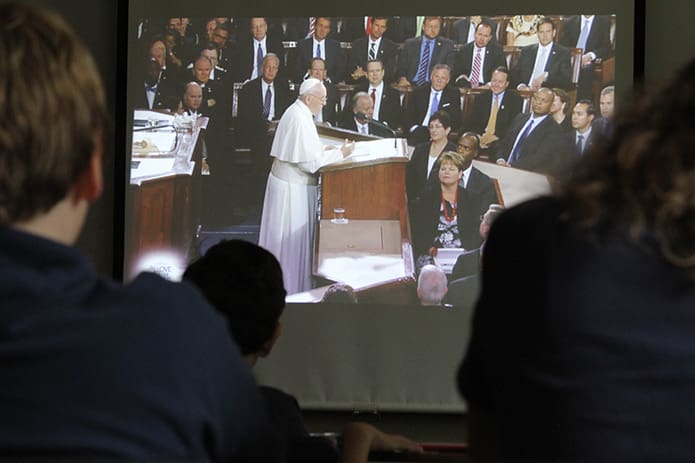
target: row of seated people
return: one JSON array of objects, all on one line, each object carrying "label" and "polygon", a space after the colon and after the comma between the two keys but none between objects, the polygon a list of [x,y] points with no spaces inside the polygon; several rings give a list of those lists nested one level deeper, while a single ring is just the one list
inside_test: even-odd
[{"label": "row of seated people", "polygon": [[[553,43],[557,35],[554,22],[547,19],[540,20],[536,34],[541,47],[534,45],[520,50],[505,50],[494,42],[493,26],[486,22],[479,23],[472,40],[458,50],[454,49],[453,42],[440,36],[441,17],[425,17],[422,36],[411,38],[400,46],[383,36],[388,29],[387,19],[375,17],[370,25],[370,34],[356,40],[346,57],[337,41],[328,38],[331,28],[330,18],[317,18],[314,34],[298,44],[295,58],[286,62],[281,42],[269,35],[266,18],[251,18],[249,35],[231,45],[229,41],[229,30],[223,23],[213,30],[213,41],[199,46],[200,52],[211,58],[215,82],[225,82],[225,92],[232,93],[232,82],[244,82],[261,76],[263,56],[272,52],[280,57],[279,76],[284,80],[299,82],[305,77],[314,57],[322,57],[326,63],[326,80],[334,83],[341,82],[363,84],[367,81],[366,64],[369,59],[379,58],[384,64],[384,80],[388,83],[397,82],[400,86],[421,85],[428,82],[432,67],[437,64],[447,64],[453,72],[455,85],[476,87],[490,81],[492,70],[500,66],[512,68],[512,85],[537,87],[541,84],[566,89],[573,88],[576,80],[586,81],[586,85],[580,85],[580,99],[585,97],[593,79],[591,64],[594,60],[607,57],[611,52],[608,33],[602,32],[605,17],[592,17],[596,25],[592,26],[588,34],[581,34],[577,28],[565,28],[566,33],[557,44]],[[177,56],[186,38],[168,29],[163,37],[156,36],[149,41],[146,52],[147,59],[156,59],[169,81],[187,82],[196,57],[189,58],[190,64]],[[582,53],[581,66],[571,64],[569,49],[577,46]],[[574,68],[582,70],[580,76],[573,77]],[[212,48],[216,48],[216,56],[212,57]]]}]

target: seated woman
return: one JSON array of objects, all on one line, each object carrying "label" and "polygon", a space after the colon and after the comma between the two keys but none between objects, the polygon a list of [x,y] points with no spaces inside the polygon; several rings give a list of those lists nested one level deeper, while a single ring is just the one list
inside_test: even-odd
[{"label": "seated woman", "polygon": [[568,106],[569,102],[569,95],[563,89],[557,88],[553,88],[554,95],[554,100],[550,110],[551,115],[561,128],[566,131],[572,131],[571,118],[568,114],[569,110]]},{"label": "seated woman", "polygon": [[506,30],[507,34],[507,38],[506,45],[513,46],[522,47],[538,43],[537,32],[537,25],[542,17],[541,15],[517,15],[512,18],[509,23]]},{"label": "seated woman", "polygon": [[418,198],[429,181],[436,186],[437,180],[437,171],[435,165],[441,154],[445,151],[455,151],[458,146],[448,140],[448,136],[451,130],[451,118],[447,112],[443,111],[436,111],[430,118],[428,127],[430,135],[431,141],[416,146],[407,167],[406,176],[406,185],[408,200],[411,203]]},{"label": "seated woman", "polygon": [[462,248],[468,250],[478,248],[482,241],[479,233],[480,219],[480,207],[478,197],[468,192],[459,183],[463,174],[464,161],[457,152],[447,151],[441,155],[438,164],[438,185],[428,185],[420,198],[413,203],[411,209],[411,224],[414,251],[417,256],[417,269],[421,268],[425,265],[432,264],[439,248]]}]

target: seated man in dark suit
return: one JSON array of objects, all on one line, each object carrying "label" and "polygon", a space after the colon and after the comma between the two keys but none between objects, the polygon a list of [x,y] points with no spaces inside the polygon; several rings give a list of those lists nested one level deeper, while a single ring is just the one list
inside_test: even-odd
[{"label": "seated man in dark suit", "polygon": [[431,75],[431,84],[422,86],[414,90],[409,98],[406,110],[407,116],[408,144],[415,145],[426,142],[430,136],[427,129],[430,116],[438,110],[445,111],[449,114],[452,122],[452,130],[457,131],[461,125],[461,103],[459,90],[455,87],[449,86],[450,68],[444,64],[438,64],[433,67]]},{"label": "seated man in dark suit", "polygon": [[194,82],[189,82],[185,87],[184,93],[182,99],[181,110],[182,114],[194,116],[202,115],[199,111],[202,103],[202,89],[198,83]]},{"label": "seated man in dark suit", "polygon": [[209,79],[212,66],[210,59],[200,56],[194,63],[192,74],[195,82],[199,84],[203,92],[203,100],[200,109],[201,114],[211,118],[211,122],[223,124],[227,122],[229,116],[228,105],[228,99],[226,91],[219,83]]},{"label": "seated man in dark suit", "polygon": [[420,86],[429,82],[435,65],[446,64],[451,70],[454,64],[453,41],[439,36],[443,19],[437,15],[424,18],[423,33],[420,37],[409,38],[404,44],[399,57],[397,77],[399,86],[406,87],[411,85]]},{"label": "seated man in dark suit", "polygon": [[269,53],[273,53],[281,57],[284,50],[280,38],[271,36],[268,32],[268,25],[265,17],[254,17],[250,19],[250,36],[245,36],[238,41],[233,61],[234,77],[234,82],[242,82],[255,79],[261,76],[264,57]]},{"label": "seated man in dark suit", "polygon": [[315,57],[319,57],[325,60],[327,74],[325,79],[334,83],[337,83],[345,80],[345,58],[339,42],[333,39],[327,37],[331,29],[331,19],[327,17],[318,17],[315,26],[315,30],[312,36],[300,41],[297,45],[296,72],[295,82],[301,82],[304,78],[307,70],[311,65],[311,60]]},{"label": "seated man in dark suit", "polygon": [[495,204],[499,202],[498,196],[491,178],[472,165],[472,161],[476,158],[479,152],[480,142],[479,136],[473,132],[466,132],[458,139],[457,151],[463,159],[464,165],[463,176],[459,184],[478,198],[480,207],[479,214],[481,215],[485,213],[491,204]]},{"label": "seated man in dark suit", "polygon": [[[252,367],[261,359],[270,354],[282,331],[280,317],[284,309],[286,292],[283,283],[282,270],[278,261],[270,252],[254,244],[239,240],[221,241],[208,250],[206,254],[187,268],[183,278],[199,287],[205,297],[227,320],[227,326],[248,365]],[[309,436],[298,403],[294,397],[276,388],[261,385],[261,390],[269,414],[277,431],[283,438],[288,462],[337,462],[340,458],[335,448],[327,447]],[[370,451],[400,451],[421,453],[422,449],[417,444],[402,436],[385,434],[375,427],[365,423],[350,423],[343,429],[342,450],[342,462],[347,463],[366,462]]]},{"label": "seated man in dark suit", "polygon": [[382,61],[378,60],[371,60],[366,64],[366,68],[368,81],[358,88],[368,93],[374,104],[374,119],[378,120],[385,123],[394,130],[398,130],[402,125],[402,112],[400,96],[399,92],[385,83],[384,78],[385,72]]},{"label": "seated man in dark suit", "polygon": [[[218,57],[218,51],[217,47],[214,43],[210,42],[202,48],[200,52],[200,56],[204,56],[208,58],[212,62],[212,67],[209,79],[217,82],[221,82],[225,78],[227,74],[226,70],[219,66]],[[188,66],[192,69],[193,63]]]},{"label": "seated man in dark suit", "polygon": [[477,27],[480,23],[488,23],[492,29],[492,35],[491,42],[498,43],[497,36],[497,23],[492,19],[488,17],[478,16],[469,16],[455,21],[452,28],[452,39],[456,44],[465,45],[475,40],[475,34]]},{"label": "seated man in dark suit", "polygon": [[[263,60],[262,72],[261,76],[246,83],[239,93],[237,133],[238,145],[251,147],[256,163],[257,185],[264,185],[263,179],[266,178],[272,159],[269,155],[271,140],[268,134],[268,126],[270,121],[279,120],[291,102],[290,92],[287,82],[280,79],[276,79],[279,67],[279,58],[274,53],[268,53]],[[263,188],[259,188],[260,193]]]},{"label": "seated man in dark suit", "polygon": [[354,131],[364,135],[372,135],[384,138],[393,136],[393,134],[385,129],[373,124],[369,124],[368,119],[373,119],[373,105],[372,100],[366,92],[358,92],[351,98],[351,110],[349,116],[345,117],[341,126],[346,129]]},{"label": "seated man in dark suit", "polygon": [[532,101],[532,112],[528,114],[520,114],[513,120],[506,137],[500,141],[496,149],[497,164],[513,167],[545,174],[554,174],[560,171],[566,164],[569,147],[560,127],[549,114],[554,98],[554,93],[548,88],[540,88],[534,95]]},{"label": "seated man in dark suit", "polygon": [[612,52],[610,40],[610,32],[611,22],[609,15],[583,15],[581,16],[572,16],[565,21],[558,42],[568,48],[581,48],[583,52],[577,92],[577,99],[591,99],[594,79],[594,61],[603,60],[611,56]]},{"label": "seated man in dark suit", "polygon": [[491,41],[492,35],[492,25],[482,22],[477,25],[475,36],[475,40],[463,46],[460,51],[456,54],[456,65],[454,74],[456,77],[455,85],[461,87],[476,88],[489,82],[491,78],[493,70],[499,67],[506,67],[506,60],[501,45]]},{"label": "seated man in dark suit", "polygon": [[384,71],[383,79],[388,83],[394,82],[396,75],[396,61],[398,54],[398,46],[391,40],[383,36],[388,24],[386,17],[373,17],[371,21],[370,35],[359,38],[352,43],[349,56],[348,70],[353,81],[359,85],[363,85],[368,81],[367,70],[367,65],[369,61],[377,59],[381,61]]},{"label": "seated man in dark suit", "polygon": [[595,117],[595,109],[592,101],[587,99],[579,100],[573,109],[572,114],[572,126],[574,130],[569,133],[569,142],[575,147],[574,152],[577,156],[583,156],[593,145],[596,138],[592,128]]},{"label": "seated man in dark suit", "polygon": [[489,148],[505,136],[512,120],[521,113],[523,102],[520,96],[513,90],[508,90],[509,80],[509,71],[504,67],[498,67],[492,74],[490,82],[490,90],[477,95],[474,102],[470,122],[464,129],[470,131],[481,134],[480,143],[480,148]]},{"label": "seated man in dark suit", "polygon": [[326,80],[326,62],[321,58],[313,58],[311,61],[311,66],[308,70],[308,76],[321,80],[327,92],[326,103],[318,114],[314,116],[314,120],[319,123],[324,123],[333,126],[337,125],[338,119],[338,111],[340,100],[340,95],[334,84]]},{"label": "seated man in dark suit", "polygon": [[603,137],[608,137],[612,135],[613,129],[613,120],[615,97],[615,90],[614,86],[610,85],[601,90],[599,102],[600,112],[600,117],[595,119],[593,126],[597,131],[597,133]]},{"label": "seated man in dark suit", "polygon": [[569,49],[553,42],[556,34],[556,25],[550,18],[544,18],[539,21],[537,28],[538,44],[530,45],[522,48],[518,61],[512,70],[512,79],[517,90],[528,89],[536,90],[542,86],[551,88],[556,87],[568,90],[571,85],[571,70]]}]

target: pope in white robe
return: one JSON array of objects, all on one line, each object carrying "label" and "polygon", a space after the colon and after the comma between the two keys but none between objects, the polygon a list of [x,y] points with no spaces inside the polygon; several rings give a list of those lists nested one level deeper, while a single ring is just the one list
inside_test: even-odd
[{"label": "pope in white robe", "polygon": [[302,83],[297,100],[286,110],[278,124],[270,154],[275,158],[267,181],[259,234],[259,245],[273,253],[280,263],[283,271],[285,288],[289,295],[311,289],[312,253],[318,201],[317,172],[321,166],[340,161],[352,152],[354,144],[345,143],[342,147],[322,146],[313,118],[326,103],[326,89],[319,79],[309,78]]}]

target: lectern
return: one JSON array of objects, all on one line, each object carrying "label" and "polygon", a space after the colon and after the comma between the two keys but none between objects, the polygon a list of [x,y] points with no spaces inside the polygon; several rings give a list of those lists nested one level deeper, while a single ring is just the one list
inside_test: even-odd
[{"label": "lectern", "polygon": [[[319,133],[325,139],[340,141],[346,138],[356,138],[358,142],[355,153],[341,162],[321,168],[320,213],[316,234],[313,273],[327,284],[338,281],[349,284],[355,289],[361,302],[412,303],[415,297],[415,277],[410,228],[405,188],[405,174],[407,162],[405,139],[378,139],[367,136],[356,137],[352,131],[348,134],[339,129],[320,128]],[[334,223],[334,208],[344,208],[347,223]]]}]

